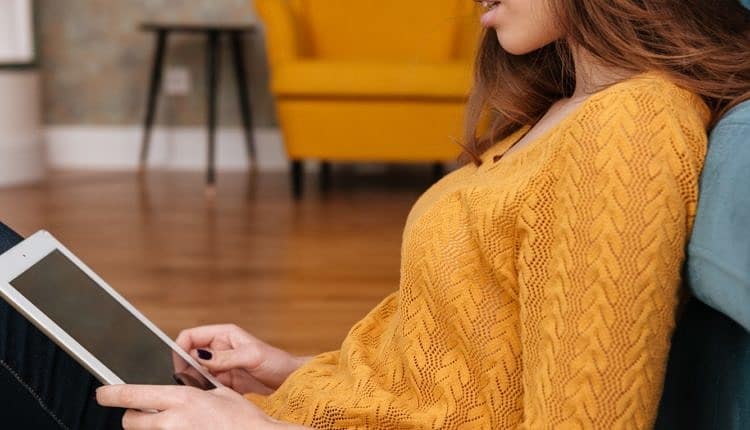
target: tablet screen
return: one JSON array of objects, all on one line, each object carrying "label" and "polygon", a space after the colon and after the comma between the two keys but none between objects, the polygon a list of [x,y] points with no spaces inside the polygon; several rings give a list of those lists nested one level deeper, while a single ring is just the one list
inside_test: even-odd
[{"label": "tablet screen", "polygon": [[56,249],[9,283],[121,379],[128,384],[189,385],[204,389],[211,389],[216,387],[178,355],[152,331],[63,254]]}]

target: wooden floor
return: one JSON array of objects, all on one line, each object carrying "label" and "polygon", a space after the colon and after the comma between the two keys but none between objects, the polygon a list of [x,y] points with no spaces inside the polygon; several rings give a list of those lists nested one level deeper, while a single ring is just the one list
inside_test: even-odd
[{"label": "wooden floor", "polygon": [[286,174],[261,174],[253,177],[240,173],[221,173],[215,199],[205,198],[202,173],[150,172],[142,183],[133,173],[55,173],[44,184],[0,190],[0,219],[24,235],[46,228],[172,337],[181,329],[201,324],[233,322],[273,344],[299,354],[313,354],[338,348],[350,327],[398,285],[401,230],[411,204],[430,183],[430,172],[402,170],[380,174],[353,174],[344,170],[335,172],[331,191],[320,195],[313,178],[305,198],[296,204],[290,197]]}]

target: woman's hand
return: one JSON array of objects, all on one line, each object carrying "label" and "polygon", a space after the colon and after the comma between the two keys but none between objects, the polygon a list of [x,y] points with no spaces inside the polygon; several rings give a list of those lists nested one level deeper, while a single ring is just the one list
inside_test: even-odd
[{"label": "woman's hand", "polygon": [[252,392],[266,395],[275,391],[286,379],[294,371],[307,361],[310,357],[296,357],[284,351],[266,344],[235,325],[208,325],[185,330],[180,333],[176,340],[177,344],[186,351],[210,372],[221,383],[240,393]]},{"label": "woman's hand", "polygon": [[[125,414],[122,421],[123,428],[127,430],[152,429],[179,430],[202,429],[223,429],[227,430],[238,429],[300,429],[304,427],[282,423],[266,415],[253,404],[234,391],[223,387],[208,391],[203,391],[196,388],[176,386],[122,385],[113,385],[98,388],[96,394],[98,403],[103,406],[126,408],[129,409]],[[145,409],[159,412],[143,412]]]}]

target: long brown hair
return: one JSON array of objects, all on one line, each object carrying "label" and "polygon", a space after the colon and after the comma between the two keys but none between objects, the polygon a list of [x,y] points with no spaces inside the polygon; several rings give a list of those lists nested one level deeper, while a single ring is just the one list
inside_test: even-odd
[{"label": "long brown hair", "polygon": [[[750,97],[750,11],[742,7],[738,0],[568,0],[549,0],[563,30],[571,43],[586,50],[601,64],[634,73],[653,71],[662,72],[676,84],[701,96],[713,113],[711,126],[730,108]],[[566,40],[561,40],[525,55],[514,55],[504,52],[499,43],[495,30],[491,28],[483,32],[474,67],[474,85],[470,94],[466,111],[463,160],[481,164],[479,156],[494,143],[523,126],[536,123],[555,101],[572,95],[575,88],[575,74],[570,46]],[[479,132],[484,122],[486,130]]]}]

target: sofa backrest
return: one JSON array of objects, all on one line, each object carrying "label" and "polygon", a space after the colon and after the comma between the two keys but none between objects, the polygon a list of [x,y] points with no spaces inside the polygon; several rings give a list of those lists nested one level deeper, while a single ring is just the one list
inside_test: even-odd
[{"label": "sofa backrest", "polygon": [[473,44],[480,28],[477,5],[468,0],[444,0],[429,3],[412,1],[394,0],[274,0],[287,1],[296,19],[303,55],[332,60],[393,61],[441,62],[446,60],[471,57],[460,53]]},{"label": "sofa backrest", "polygon": [[687,248],[686,283],[694,295],[686,305],[673,335],[663,394],[655,429],[742,430],[750,428],[750,322],[750,295],[747,290],[750,285],[750,262],[748,222],[750,218],[750,199],[747,192],[747,170],[750,163],[750,100],[734,108],[721,119],[712,131],[701,179],[699,202],[695,222]]}]

